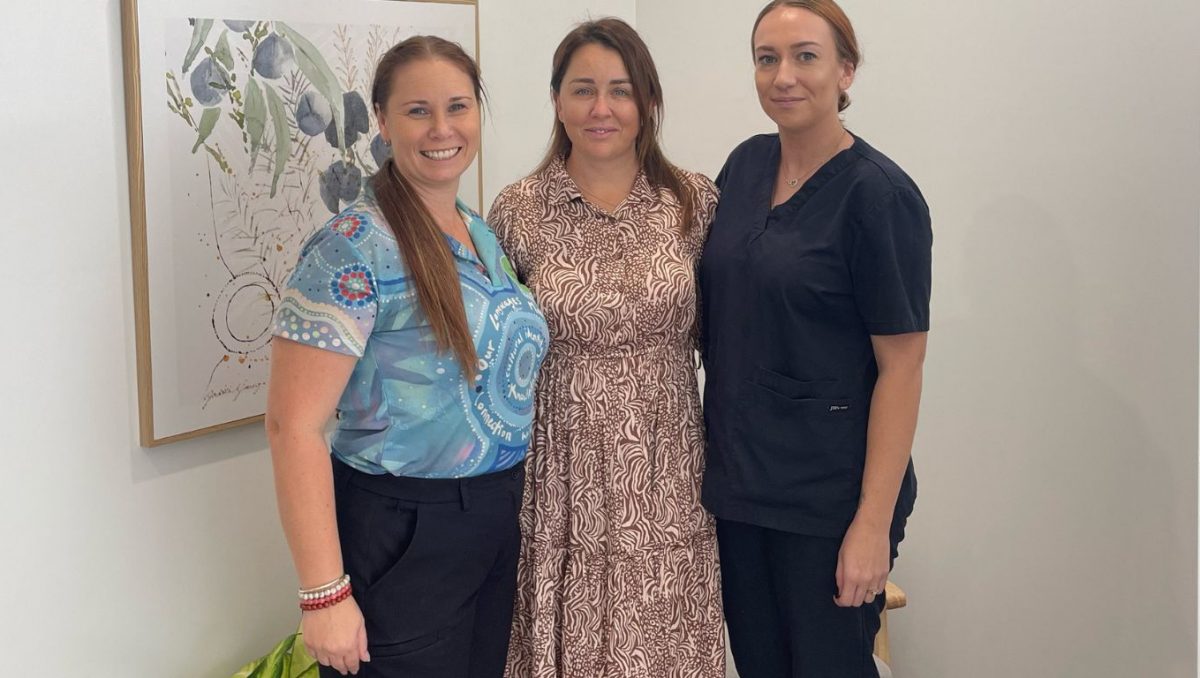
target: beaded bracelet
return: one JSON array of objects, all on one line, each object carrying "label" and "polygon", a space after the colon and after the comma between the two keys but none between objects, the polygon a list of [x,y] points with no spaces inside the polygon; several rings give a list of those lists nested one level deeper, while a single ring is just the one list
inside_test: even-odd
[{"label": "beaded bracelet", "polygon": [[312,599],[318,598],[329,594],[349,585],[351,577],[347,574],[343,574],[335,580],[313,588],[307,589],[302,588],[298,590],[298,595],[301,600]]},{"label": "beaded bracelet", "polygon": [[352,590],[351,585],[347,582],[345,587],[336,590],[336,592],[316,599],[304,600],[300,601],[300,607],[302,611],[310,611],[322,609],[335,605],[345,600],[351,596]]}]

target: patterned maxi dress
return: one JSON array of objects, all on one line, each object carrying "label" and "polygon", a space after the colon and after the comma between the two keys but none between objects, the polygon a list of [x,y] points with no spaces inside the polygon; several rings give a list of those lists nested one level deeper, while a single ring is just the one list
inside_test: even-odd
[{"label": "patterned maxi dress", "polygon": [[508,678],[723,678],[724,642],[714,522],[700,505],[704,438],[694,362],[696,315],[695,268],[716,201],[716,188],[707,178],[689,173],[684,177],[700,197],[695,227],[681,235],[679,204],[671,192],[654,190],[640,173],[628,198],[611,214],[586,202],[560,161],[503,190],[487,219],[542,308],[550,329],[551,345],[539,377],[535,428],[527,464],[527,483],[521,519],[523,540]]}]

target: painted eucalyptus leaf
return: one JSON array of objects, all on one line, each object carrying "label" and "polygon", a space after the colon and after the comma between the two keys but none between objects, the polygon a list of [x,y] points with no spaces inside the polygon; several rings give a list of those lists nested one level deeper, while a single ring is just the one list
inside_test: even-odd
[{"label": "painted eucalyptus leaf", "polygon": [[252,165],[256,162],[258,152],[267,123],[268,113],[262,92],[255,79],[250,77],[246,85],[246,98],[244,111],[246,128],[251,146]]},{"label": "painted eucalyptus leaf", "polygon": [[221,109],[214,107],[205,109],[199,122],[198,129],[198,137],[192,149],[193,155],[201,147],[210,135],[220,117]]},{"label": "painted eucalyptus leaf", "polygon": [[190,44],[183,63],[182,72],[186,73],[190,68],[193,61],[201,50],[205,42],[214,22],[210,19],[203,20],[197,20],[193,28],[193,32]]},{"label": "painted eucalyptus leaf", "polygon": [[274,197],[277,191],[279,178],[283,172],[291,151],[291,139],[289,127],[283,102],[272,87],[263,85],[272,119],[275,136],[275,158],[270,197]]},{"label": "painted eucalyptus leaf", "polygon": [[223,31],[213,52],[213,57],[228,71],[232,71],[234,67],[234,62],[228,39],[228,31]]}]

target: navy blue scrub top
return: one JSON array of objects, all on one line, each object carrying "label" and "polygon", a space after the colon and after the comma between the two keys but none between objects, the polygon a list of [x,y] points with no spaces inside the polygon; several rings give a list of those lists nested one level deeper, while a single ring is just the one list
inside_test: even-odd
[{"label": "navy blue scrub top", "polygon": [[[773,209],[771,203],[780,157],[780,138],[773,134],[752,137],[734,150],[716,180],[721,197],[700,264],[702,351],[706,377],[704,407],[709,447],[702,495],[703,505],[720,518],[813,536],[842,538],[856,512],[863,474],[869,404],[878,373],[870,336],[928,331],[932,234],[928,208],[917,186],[899,167],[860,138],[821,167],[790,199]],[[911,461],[899,492],[891,537],[898,544],[917,492]]]}]

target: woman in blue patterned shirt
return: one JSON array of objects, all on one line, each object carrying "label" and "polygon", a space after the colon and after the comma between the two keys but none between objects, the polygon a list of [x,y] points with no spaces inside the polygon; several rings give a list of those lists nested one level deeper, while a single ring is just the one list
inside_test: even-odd
[{"label": "woman in blue patterned shirt", "polygon": [[[520,284],[487,223],[456,199],[460,177],[478,153],[482,86],[476,64],[455,43],[420,35],[394,46],[380,61],[371,93],[382,136],[393,155],[370,181],[370,191],[309,237],[277,312],[267,419],[281,518],[301,584],[302,627],[306,646],[322,665],[321,675],[481,677],[502,675],[508,643],[520,535],[516,517],[523,486],[523,461],[530,435],[534,382],[547,346],[547,327],[529,291]],[[336,409],[338,424],[327,446],[323,426]]]}]

